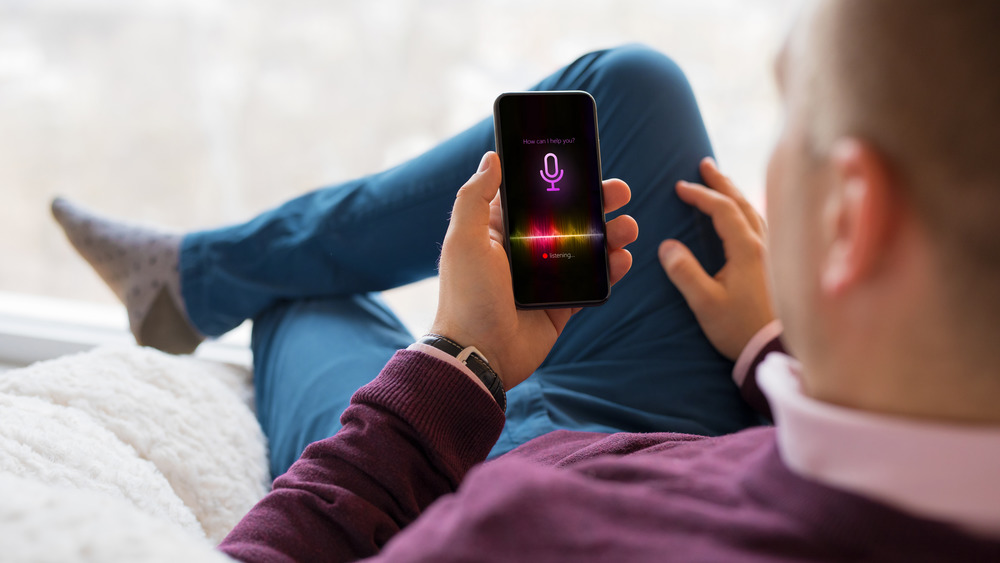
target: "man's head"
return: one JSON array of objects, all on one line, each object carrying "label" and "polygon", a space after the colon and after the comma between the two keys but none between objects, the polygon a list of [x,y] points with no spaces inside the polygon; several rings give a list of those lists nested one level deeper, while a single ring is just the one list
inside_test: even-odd
[{"label": "man's head", "polygon": [[778,79],[785,103],[786,124],[768,169],[768,205],[776,301],[789,344],[805,365],[805,390],[820,399],[883,412],[958,420],[1000,420],[1000,302],[1000,157],[1000,40],[994,30],[1000,19],[1000,2],[988,0],[818,0],[805,11],[778,59]]}]

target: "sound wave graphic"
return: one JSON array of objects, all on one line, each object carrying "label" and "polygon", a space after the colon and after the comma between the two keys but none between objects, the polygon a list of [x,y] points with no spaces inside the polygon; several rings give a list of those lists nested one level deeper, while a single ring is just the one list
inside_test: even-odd
[{"label": "sound wave graphic", "polygon": [[534,219],[529,222],[526,229],[522,228],[517,229],[511,236],[511,240],[532,239],[552,239],[582,237],[599,237],[603,235],[591,225],[586,222],[578,223],[564,221],[557,226],[552,220],[544,220]]},{"label": "sound wave graphic", "polygon": [[526,229],[517,229],[510,237],[511,245],[519,250],[526,250],[531,254],[542,252],[564,253],[569,252],[583,252],[604,235],[586,222],[578,223],[564,222],[557,226],[550,220],[532,220]]}]

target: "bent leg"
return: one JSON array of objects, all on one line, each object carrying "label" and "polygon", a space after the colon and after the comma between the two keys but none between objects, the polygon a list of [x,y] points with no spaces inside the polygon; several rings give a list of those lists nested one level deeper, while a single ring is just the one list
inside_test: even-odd
[{"label": "bent leg", "polygon": [[[207,335],[219,335],[252,318],[278,300],[338,296],[389,289],[435,275],[439,252],[457,189],[473,174],[483,153],[494,148],[493,120],[488,118],[416,158],[382,172],[302,195],[243,224],[192,233],[183,238],[180,257],[181,289],[188,314],[197,329]],[[661,157],[671,154],[667,147],[638,146],[632,138],[615,136],[616,130],[626,134],[630,123],[641,123],[658,110],[647,105],[661,103],[648,95],[635,97],[636,81],[622,82],[608,72],[636,53],[654,53],[642,47],[631,46],[588,53],[536,85],[533,90],[586,89],[596,97],[601,121],[602,149],[606,163],[615,163],[622,152]],[[605,165],[605,173],[644,179],[649,174],[629,174],[629,168]],[[658,170],[662,163],[637,159],[629,162],[648,171]],[[697,108],[692,118],[701,128]],[[646,186],[633,185],[636,195]]]},{"label": "bent leg", "polygon": [[397,318],[376,296],[354,295],[349,297],[279,302],[254,319],[252,343],[254,363],[254,379],[257,416],[269,441],[269,458],[272,478],[284,473],[310,443],[333,435],[340,427],[340,417],[355,392],[378,374],[396,350],[404,348],[414,340]]}]

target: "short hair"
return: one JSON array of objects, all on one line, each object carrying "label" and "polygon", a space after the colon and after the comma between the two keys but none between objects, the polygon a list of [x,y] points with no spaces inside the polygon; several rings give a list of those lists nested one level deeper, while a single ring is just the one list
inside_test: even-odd
[{"label": "short hair", "polygon": [[850,136],[866,140],[886,157],[895,175],[908,190],[905,195],[939,246],[943,265],[948,269],[947,288],[962,316],[990,314],[989,326],[1000,327],[1000,210],[1000,32],[1000,0],[831,0],[815,16],[824,20],[812,23],[817,38],[807,38],[816,54],[809,87],[814,113],[811,134],[812,145],[821,150],[839,137]]}]

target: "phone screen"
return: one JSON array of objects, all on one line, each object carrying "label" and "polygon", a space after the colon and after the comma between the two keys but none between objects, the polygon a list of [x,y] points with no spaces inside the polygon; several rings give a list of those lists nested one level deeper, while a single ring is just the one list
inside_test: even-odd
[{"label": "phone screen", "polygon": [[501,193],[507,249],[510,262],[515,302],[521,308],[597,305],[607,300],[609,283],[599,143],[595,100],[584,91],[560,92],[503,93],[495,102],[494,113],[497,148],[501,160],[502,178]]}]

